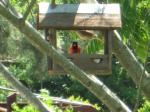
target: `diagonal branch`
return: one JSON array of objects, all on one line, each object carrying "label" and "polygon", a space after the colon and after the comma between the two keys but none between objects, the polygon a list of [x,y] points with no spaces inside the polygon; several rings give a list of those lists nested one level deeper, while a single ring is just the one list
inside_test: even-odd
[{"label": "diagonal branch", "polygon": [[36,2],[36,0],[32,0],[27,9],[23,16],[22,20],[25,21],[27,18],[29,14],[32,9],[32,8]]},{"label": "diagonal branch", "polygon": [[64,56],[59,53],[53,46],[49,45],[49,43],[42,39],[43,37],[40,33],[35,30],[27,21],[24,25],[25,26],[20,27],[19,22],[19,17],[17,17],[12,14],[4,7],[0,5],[0,14],[11,22],[14,26],[20,30],[20,32],[24,33],[27,37],[26,37],[31,44],[44,53],[55,60],[57,64],[58,64],[63,67],[66,72],[72,75],[81,83],[88,89],[110,109],[111,111],[116,112],[131,112],[131,111],[114,93],[106,86],[99,80],[93,75],[89,75],[84,72],[84,71],[80,69],[71,62],[67,60]]},{"label": "diagonal branch", "polygon": [[[117,31],[114,31],[114,35],[112,41],[112,50],[116,56],[119,60],[123,67],[124,66],[125,68],[128,72],[130,76],[136,85],[139,85],[141,74],[143,73],[144,67],[139,62],[136,58],[132,52],[122,41],[121,37]],[[150,100],[150,75],[146,70],[143,75],[143,77],[141,83],[141,89],[145,96]],[[80,0],[80,2],[91,3],[98,3],[97,0]]]},{"label": "diagonal branch", "polygon": [[11,6],[9,2],[9,0],[0,0],[0,5],[1,5],[5,7],[7,7],[8,10],[13,14],[17,16],[20,16],[19,12],[18,14],[17,12],[14,8],[14,7]]},{"label": "diagonal branch", "polygon": [[[114,35],[112,41],[113,49],[112,49],[116,56],[119,60],[119,61],[125,68],[128,72],[131,78],[132,78],[136,85],[139,85],[139,82],[142,82],[141,83],[141,89],[146,97],[150,100],[150,74],[145,70],[144,69],[143,65],[139,63],[139,62],[134,55],[130,49],[124,44],[123,43],[121,38],[118,32],[116,31],[114,31]],[[140,80],[141,78],[141,74],[143,74],[142,77],[143,76],[141,81]],[[142,72],[145,71],[144,73]]]},{"label": "diagonal branch", "polygon": [[12,73],[10,73],[6,67],[0,62],[0,75],[4,77],[7,82],[9,82],[10,85],[14,87],[12,88],[15,88],[18,92],[26,97],[36,108],[42,112],[50,112],[50,110],[44,105],[39,101],[41,100],[39,100],[34,96],[30,90],[29,90],[24,86],[14,77]]}]

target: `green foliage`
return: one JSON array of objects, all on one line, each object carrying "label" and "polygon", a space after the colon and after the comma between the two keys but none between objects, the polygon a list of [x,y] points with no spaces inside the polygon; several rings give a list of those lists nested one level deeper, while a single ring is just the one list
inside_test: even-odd
[{"label": "green foliage", "polygon": [[35,108],[30,105],[31,106],[27,106],[24,108],[23,109],[18,107],[17,104],[13,104],[13,110],[14,108],[13,112],[41,112],[35,109]]},{"label": "green foliage", "polygon": [[[68,106],[65,110],[62,111],[60,108],[54,105],[53,106],[53,102],[50,96],[49,95],[49,94],[48,90],[44,89],[40,90],[40,97],[41,101],[49,107],[56,112],[75,112],[72,106]],[[18,105],[14,103],[12,107],[13,107],[14,111],[13,109],[13,112],[39,112],[38,110],[33,107],[31,106],[33,105],[28,105],[22,108],[18,107]],[[88,100],[83,100],[83,98],[79,97],[72,96],[68,98],[70,101],[78,101],[83,103],[84,104],[90,104]],[[98,110],[100,112],[101,112],[101,107],[96,104],[93,104],[95,105],[91,105]]]},{"label": "green foliage", "polygon": [[32,80],[28,78],[30,75],[29,73],[28,75],[28,70],[29,72],[32,68],[32,67],[31,63],[28,63],[29,59],[28,61],[26,57],[25,61],[23,58],[22,61],[23,62],[19,62],[23,65],[18,66],[14,65],[10,65],[9,69],[18,79],[26,82],[27,83],[23,83],[27,86],[28,85],[32,85]]},{"label": "green foliage", "polygon": [[[31,45],[24,39],[24,35],[21,34],[4,19],[0,17],[0,56],[4,55],[4,57],[8,56],[13,57],[18,59],[20,64],[16,65],[11,65],[10,70],[14,73],[16,77],[29,87],[36,91],[42,88],[40,87],[46,88],[52,92],[50,93],[41,93],[46,98],[42,100],[50,106],[52,102],[48,98],[47,94],[58,96],[62,96],[66,97],[74,95],[75,96],[80,96],[88,100],[93,103],[101,103],[94,96],[73,77],[66,75],[67,76],[52,77],[48,77],[46,73],[47,67],[46,61],[46,57],[44,56]],[[147,47],[147,43],[149,39],[150,29],[150,5],[149,0],[112,0],[109,2],[119,2],[121,5],[122,13],[123,27],[119,31],[122,37],[124,42],[128,45],[140,60],[144,63]],[[113,58],[113,72],[112,76],[100,76],[99,78],[104,81],[105,84],[110,88],[125,102],[132,107],[134,106],[137,92],[135,86],[130,77],[128,77],[126,71],[116,60],[116,58]],[[59,31],[57,35],[59,36],[58,41],[58,45],[63,48],[64,52],[66,52],[72,41],[78,41],[81,46],[82,52],[89,54],[102,52],[103,47],[103,43],[100,41],[95,39],[87,41],[81,41],[76,33],[72,31],[68,32],[69,31]],[[20,13],[24,14],[28,5],[31,0],[10,0],[10,2]],[[35,24],[36,15],[37,9],[37,5],[35,5],[27,20],[28,20],[33,24]],[[31,112],[31,110],[34,112],[39,112],[30,105],[23,109],[17,108],[19,107],[14,106],[16,112]],[[147,100],[143,105],[143,107],[139,109],[139,112],[149,112],[150,103]],[[77,0],[56,0],[57,3],[77,3]],[[7,91],[0,91],[0,100],[4,100],[7,95]],[[4,79],[0,78],[0,85],[7,85]],[[81,97],[76,97],[72,98],[80,101],[84,101]],[[48,0],[38,0],[38,2],[43,1],[50,1]],[[142,95],[140,98],[140,103],[142,103]],[[146,67],[149,69],[149,66]],[[65,112],[69,112],[69,110]]]},{"label": "green foliage", "polygon": [[8,49],[7,51],[8,47],[8,38],[10,34],[10,29],[8,23],[5,19],[0,16],[0,58],[2,58],[8,55]]},{"label": "green foliage", "polygon": [[147,100],[145,100],[144,104],[142,106],[138,111],[139,112],[150,112],[150,102]]},{"label": "green foliage", "polygon": [[50,106],[51,105],[53,104],[52,100],[49,96],[49,91],[45,89],[41,89],[40,92],[41,97],[43,97],[43,99],[41,100],[45,101],[43,102]]},{"label": "green foliage", "polygon": [[149,39],[148,28],[146,27],[146,23],[149,27],[150,24],[148,24],[150,21],[149,22],[150,15],[149,4],[150,4],[149,0],[136,0],[138,1],[130,0],[132,1],[124,0],[111,0],[114,2],[119,2],[121,5],[122,17],[122,21],[123,25],[121,29],[120,30],[121,36],[122,36],[125,43],[129,46],[139,59],[143,61],[144,63],[147,51],[147,43]]},{"label": "green foliage", "polygon": [[[117,94],[118,97],[119,95],[120,99],[122,99],[126,104],[130,105],[130,108],[134,107],[136,100],[137,95],[137,91],[136,86],[132,80],[128,75],[126,70],[123,68],[115,57],[113,57],[113,65],[112,63],[113,67],[112,65],[113,69],[112,67],[113,72],[112,70],[113,74],[110,76],[99,76],[100,79],[113,91]],[[139,99],[142,104],[142,97],[139,98],[141,99]]]},{"label": "green foliage", "polygon": [[[91,104],[89,100],[85,100],[79,96],[78,97],[72,96],[71,95],[68,99],[72,101],[78,101],[83,103],[84,104]],[[101,110],[102,112],[102,108],[97,104],[93,104],[92,106],[100,112]]]},{"label": "green foliage", "polygon": [[101,41],[97,39],[93,39],[89,41],[88,41],[87,45],[85,47],[85,49],[84,49],[87,54],[101,54],[99,53],[103,54],[104,52],[104,43]]},{"label": "green foliage", "polygon": [[[5,101],[6,101],[6,98],[9,93],[10,92],[0,89],[0,102]],[[1,76],[0,78],[0,86],[6,86],[4,87],[8,86],[8,82],[7,84],[6,80],[4,80]]]},{"label": "green foliage", "polygon": [[[40,96],[43,103],[45,104],[51,109],[56,112],[74,112],[73,108],[70,106],[64,110],[63,111],[58,107],[54,105],[53,104],[53,103],[49,95],[49,92],[45,89],[43,89],[39,92],[41,92]],[[13,112],[41,112],[36,109],[31,105],[30,104],[22,108],[18,107],[18,105],[14,103],[12,106],[13,108]]]}]

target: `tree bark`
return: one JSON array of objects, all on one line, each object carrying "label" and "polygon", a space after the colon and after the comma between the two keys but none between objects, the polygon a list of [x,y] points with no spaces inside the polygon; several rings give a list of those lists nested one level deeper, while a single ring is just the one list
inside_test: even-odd
[{"label": "tree bark", "polygon": [[20,21],[19,17],[16,16],[11,13],[2,5],[0,5],[0,14],[11,22],[14,26],[20,30],[20,32],[24,33],[27,37],[26,37],[32,45],[33,45],[42,52],[46,54],[50,57],[54,59],[57,63],[58,64],[63,67],[66,72],[72,75],[87,88],[98,98],[113,112],[131,112],[131,110],[107,87],[99,80],[93,75],[89,75],[84,72],[84,71],[80,69],[71,62],[69,61],[54,48],[53,46],[49,45],[49,43],[42,39],[44,37],[39,33],[27,22],[24,23]]},{"label": "tree bark", "polygon": [[31,91],[24,86],[12,75],[4,65],[0,62],[0,75],[4,77],[5,80],[7,80],[7,82],[21,94],[25,96],[28,100],[28,102],[29,100],[31,104],[32,103],[36,108],[42,112],[54,112],[49,110],[51,109],[48,109],[45,105],[40,102],[40,100],[39,100],[33,95]]},{"label": "tree bark", "polygon": [[114,35],[112,41],[113,44],[111,45],[113,46],[112,49],[119,61],[126,70],[128,71],[129,75],[135,83],[137,85],[139,85],[140,79],[142,74],[141,86],[141,89],[145,96],[150,100],[150,74],[146,71],[144,69],[143,65],[138,62],[138,61],[130,49],[123,43],[121,38],[118,32],[116,31],[114,31]]}]

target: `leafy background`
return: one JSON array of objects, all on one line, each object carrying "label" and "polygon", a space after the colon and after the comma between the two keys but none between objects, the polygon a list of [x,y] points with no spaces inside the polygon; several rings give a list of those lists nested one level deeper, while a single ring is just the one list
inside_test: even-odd
[{"label": "leafy background", "polygon": [[[7,60],[14,60],[18,63],[11,64],[7,64],[10,70],[20,81],[34,92],[39,93],[41,89],[46,88],[49,92],[49,96],[54,96],[67,98],[70,96],[79,97],[83,97],[80,99],[88,99],[92,103],[97,103],[102,107],[101,111],[107,112],[107,108],[94,96],[73,77],[67,74],[63,76],[59,76],[59,73],[55,76],[49,76],[47,73],[48,68],[47,65],[47,57],[42,54],[31,45],[28,42],[24,37],[24,35],[20,33],[6,20],[2,17],[0,17],[0,60],[6,59]],[[129,47],[136,56],[140,62],[144,64],[146,61],[146,69],[150,72],[150,51],[147,51],[150,41],[150,36],[149,38],[150,32],[150,0],[109,0],[109,3],[120,3],[122,12],[122,24],[123,22],[122,28],[118,30],[122,37],[123,42]],[[113,55],[112,59],[112,63],[113,67],[112,68],[113,72],[111,76],[96,76],[99,78],[127,104],[133,109],[134,108],[137,96],[137,88],[133,82],[124,68],[120,64],[114,55]],[[78,36],[75,31],[58,31],[57,33],[58,39],[57,37],[58,45],[58,50],[62,50],[66,53],[69,46],[72,41],[77,41],[80,43],[83,53],[90,54],[98,53],[103,52],[103,45],[102,41],[98,39],[94,39],[86,41],[81,40]],[[20,13],[24,14],[25,11],[31,0],[10,0],[10,2]],[[138,112],[149,112],[150,108],[150,103],[141,93],[139,100],[140,103]],[[28,20],[32,25],[36,27],[37,5],[36,4],[29,15]],[[0,101],[5,101],[7,95],[12,93],[0,89]],[[79,1],[75,0],[57,0],[56,3],[79,3]],[[0,86],[10,87],[4,79],[0,76]],[[46,0],[38,0],[38,2],[44,1],[51,2]],[[44,34],[43,30],[38,32],[40,32]]]}]

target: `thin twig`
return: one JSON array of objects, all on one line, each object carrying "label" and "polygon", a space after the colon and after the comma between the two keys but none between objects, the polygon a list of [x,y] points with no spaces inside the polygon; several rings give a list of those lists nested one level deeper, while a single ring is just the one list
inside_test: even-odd
[{"label": "thin twig", "polygon": [[32,8],[36,2],[36,0],[32,0],[27,9],[23,16],[23,20],[24,22],[27,18],[32,9]]}]

